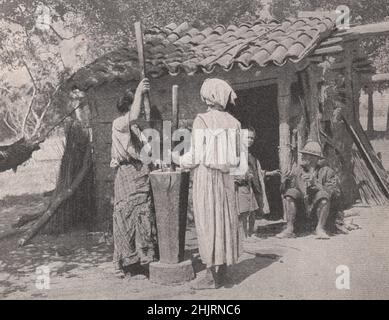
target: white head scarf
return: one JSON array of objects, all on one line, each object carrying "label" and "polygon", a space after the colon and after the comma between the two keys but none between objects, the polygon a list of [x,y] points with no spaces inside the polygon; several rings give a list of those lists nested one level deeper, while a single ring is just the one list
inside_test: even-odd
[{"label": "white head scarf", "polygon": [[202,100],[208,104],[219,105],[226,109],[227,104],[229,101],[234,104],[237,97],[236,93],[234,91],[231,87],[226,81],[215,78],[210,79],[206,79],[203,84],[201,88],[200,93]]}]

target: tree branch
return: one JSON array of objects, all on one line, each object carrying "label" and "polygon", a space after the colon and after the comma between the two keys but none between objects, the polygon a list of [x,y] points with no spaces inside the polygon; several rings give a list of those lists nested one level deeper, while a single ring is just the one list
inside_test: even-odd
[{"label": "tree branch", "polygon": [[18,132],[8,121],[7,118],[9,113],[7,112],[3,119],[3,121],[8,128],[9,128],[17,137],[19,133]]},{"label": "tree branch", "polygon": [[35,81],[34,77],[33,77],[29,67],[28,66],[24,59],[22,59],[22,63],[25,67],[26,68],[30,78],[31,78],[33,84],[36,90],[38,91],[38,88]]},{"label": "tree branch", "polygon": [[52,99],[56,94],[59,88],[60,88],[60,84],[59,83],[52,94],[49,99],[48,102],[45,107],[39,119],[33,132],[32,136],[35,136],[41,128],[43,120],[48,110],[51,105],[52,101]]},{"label": "tree branch", "polygon": [[74,35],[70,37],[65,37],[60,34],[59,33],[51,24],[45,24],[48,25],[50,28],[60,40],[70,40],[75,38],[81,34]]},{"label": "tree branch", "polygon": [[22,135],[25,136],[26,123],[29,115],[32,110],[32,108],[36,93],[36,89],[34,85],[33,90],[33,94],[27,111],[23,120],[22,127]]}]

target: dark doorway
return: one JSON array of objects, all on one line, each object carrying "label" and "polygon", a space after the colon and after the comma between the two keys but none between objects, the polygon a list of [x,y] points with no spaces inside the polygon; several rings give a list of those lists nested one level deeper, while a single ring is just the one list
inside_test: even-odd
[{"label": "dark doorway", "polygon": [[[241,122],[242,127],[249,126],[253,127],[256,131],[256,139],[254,144],[251,149],[252,154],[258,158],[264,170],[273,170],[279,168],[279,157],[278,153],[279,137],[279,121],[277,101],[277,85],[270,85],[266,86],[240,90],[237,91],[238,100],[235,107],[228,110]],[[282,217],[282,205],[280,193],[280,179],[277,177],[270,177],[266,182],[267,195],[270,205],[271,212],[270,219],[278,219]]]}]

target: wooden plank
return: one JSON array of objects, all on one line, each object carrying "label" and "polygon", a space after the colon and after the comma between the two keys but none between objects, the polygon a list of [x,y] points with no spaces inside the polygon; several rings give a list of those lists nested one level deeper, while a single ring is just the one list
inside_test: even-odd
[{"label": "wooden plank", "polygon": [[337,17],[337,15],[335,11],[326,11],[319,10],[315,11],[298,11],[297,16],[298,14],[298,18],[312,18],[316,17],[321,19],[326,18],[330,18],[331,20],[335,20]]},{"label": "wooden plank", "polygon": [[342,36],[348,40],[352,38],[360,38],[358,39],[376,36],[387,35],[389,35],[389,21],[379,23],[362,25],[358,26],[351,27],[351,28],[341,33]]},{"label": "wooden plank", "polygon": [[319,48],[325,47],[327,46],[331,46],[335,44],[338,44],[343,42],[343,38],[341,37],[331,37],[320,43]]},{"label": "wooden plank", "polygon": [[337,46],[323,47],[325,48],[320,47],[313,52],[313,55],[324,55],[335,54],[343,52],[343,47],[339,45],[335,45]]},{"label": "wooden plank", "polygon": [[379,184],[384,192],[387,198],[389,199],[389,190],[385,182],[382,178],[376,167],[370,154],[362,142],[355,130],[352,126],[342,114],[342,119],[344,122],[347,128],[353,139],[355,144],[370,168],[376,179]]}]

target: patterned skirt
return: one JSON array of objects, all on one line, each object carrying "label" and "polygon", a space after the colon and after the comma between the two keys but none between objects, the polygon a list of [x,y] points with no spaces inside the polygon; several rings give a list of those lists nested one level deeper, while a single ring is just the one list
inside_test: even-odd
[{"label": "patterned skirt", "polygon": [[114,238],[114,262],[121,268],[137,263],[146,264],[153,261],[155,258],[156,247],[157,243],[156,238],[155,217],[152,199],[151,189],[148,175],[150,170],[144,165],[140,170],[136,170],[133,165],[120,165],[116,174],[114,190],[113,236]]}]

